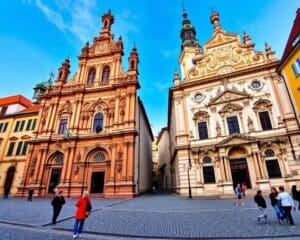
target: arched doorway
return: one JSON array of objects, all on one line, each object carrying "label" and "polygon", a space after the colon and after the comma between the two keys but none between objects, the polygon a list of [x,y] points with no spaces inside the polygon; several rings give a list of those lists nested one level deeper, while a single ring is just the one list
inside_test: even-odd
[{"label": "arched doorway", "polygon": [[50,177],[48,187],[48,193],[54,193],[54,190],[60,182],[61,178],[62,167],[63,165],[64,160],[64,156],[61,152],[57,152],[51,157],[49,162],[50,168]]},{"label": "arched doorway", "polygon": [[90,193],[95,194],[103,194],[105,191],[106,175],[108,154],[107,153],[104,149],[100,148],[96,148],[88,154],[87,159],[88,165],[85,170],[87,175],[87,182]]},{"label": "arched doorway", "polygon": [[7,172],[4,186],[4,191],[8,193],[9,193],[13,182],[16,169],[15,166],[11,166],[11,168],[10,166]]},{"label": "arched doorway", "polygon": [[235,147],[230,150],[228,154],[230,163],[231,174],[233,183],[233,184],[234,189],[239,182],[239,184],[243,183],[246,184],[247,188],[251,188],[251,184],[248,167],[246,156],[247,156],[247,153],[245,149],[241,147]]}]

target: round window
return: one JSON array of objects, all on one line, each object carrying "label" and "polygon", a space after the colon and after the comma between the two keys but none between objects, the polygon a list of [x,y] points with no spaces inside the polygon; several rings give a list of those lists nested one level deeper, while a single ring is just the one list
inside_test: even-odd
[{"label": "round window", "polygon": [[261,83],[258,81],[253,81],[252,84],[252,88],[255,89],[259,89],[261,87]]},{"label": "round window", "polygon": [[203,99],[203,95],[199,93],[197,93],[194,97],[195,101],[199,102],[200,101]]}]

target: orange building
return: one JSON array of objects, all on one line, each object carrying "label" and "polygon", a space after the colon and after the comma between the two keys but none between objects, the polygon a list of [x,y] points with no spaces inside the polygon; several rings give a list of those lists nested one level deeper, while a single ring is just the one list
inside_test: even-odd
[{"label": "orange building", "polygon": [[133,47],[128,60],[128,72],[124,71],[121,66],[123,53],[123,44],[121,36],[115,42],[111,29],[114,19],[109,10],[102,18],[102,28],[99,36],[95,37],[91,45],[87,42],[80,53],[78,70],[69,81],[70,67],[69,59],[66,59],[58,71],[58,76],[53,86],[47,88],[45,93],[40,95],[41,101],[38,128],[34,138],[30,143],[26,165],[21,184],[18,190],[17,196],[23,196],[27,194],[28,188],[33,187],[37,196],[44,196],[53,192],[56,187],[63,191],[69,197],[79,196],[85,190],[90,191],[92,195],[102,197],[133,197],[144,191],[151,189],[151,176],[152,158],[151,145],[153,138],[151,129],[142,103],[137,96],[137,91],[140,87],[138,80],[138,65],[139,61],[137,49]]}]

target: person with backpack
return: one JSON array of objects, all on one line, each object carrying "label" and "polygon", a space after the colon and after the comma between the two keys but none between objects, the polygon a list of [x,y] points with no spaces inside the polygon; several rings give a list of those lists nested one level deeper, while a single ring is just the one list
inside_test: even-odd
[{"label": "person with backpack", "polygon": [[300,210],[300,191],[297,191],[296,186],[297,185],[293,185],[291,190],[292,194],[294,200],[298,201],[298,210]]},{"label": "person with backpack", "polygon": [[244,203],[242,201],[242,190],[240,186],[240,184],[237,184],[236,188],[235,189],[235,193],[237,197],[236,204],[236,206],[240,205],[244,205]]},{"label": "person with backpack", "polygon": [[77,201],[76,206],[77,208],[75,217],[75,221],[73,231],[73,239],[75,239],[79,237],[82,232],[85,220],[85,219],[89,216],[92,209],[91,203],[89,197],[89,193],[88,191],[84,191],[82,197]]},{"label": "person with backpack", "polygon": [[51,203],[53,207],[53,214],[52,221],[52,225],[56,225],[56,223],[57,217],[58,217],[63,205],[65,204],[65,200],[62,194],[64,192],[62,191],[58,191],[60,192],[56,192],[56,194]]},{"label": "person with backpack", "polygon": [[268,224],[268,220],[266,211],[265,211],[267,207],[266,204],[265,200],[262,195],[262,191],[260,190],[258,190],[256,196],[255,194],[254,200],[259,208],[259,209],[261,213],[258,217],[258,222],[260,222],[263,217],[265,220],[265,224]]}]

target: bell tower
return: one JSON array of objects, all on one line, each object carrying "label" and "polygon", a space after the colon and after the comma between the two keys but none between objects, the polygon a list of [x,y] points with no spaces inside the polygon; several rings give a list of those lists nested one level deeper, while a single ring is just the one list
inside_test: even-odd
[{"label": "bell tower", "polygon": [[102,28],[100,34],[103,35],[110,35],[110,33],[111,27],[114,22],[114,16],[111,14],[111,10],[107,10],[109,11],[103,15],[102,16]]},{"label": "bell tower", "polygon": [[180,56],[179,61],[181,67],[181,71],[183,80],[184,81],[186,75],[187,69],[189,69],[192,67],[193,63],[192,59],[197,53],[201,51],[201,47],[196,37],[196,31],[194,27],[188,17],[188,15],[184,9],[183,13],[183,17],[182,26],[180,33],[181,41],[182,39],[181,46],[181,52]]},{"label": "bell tower", "polygon": [[70,71],[70,62],[68,57],[62,64],[58,71],[58,76],[56,81],[54,82],[56,82],[56,86],[58,86],[62,85],[67,82]]}]

